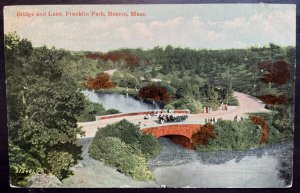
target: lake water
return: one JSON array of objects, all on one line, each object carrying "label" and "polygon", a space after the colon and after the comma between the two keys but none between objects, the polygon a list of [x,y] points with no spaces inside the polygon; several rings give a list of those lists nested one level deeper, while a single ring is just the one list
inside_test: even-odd
[{"label": "lake water", "polygon": [[83,91],[84,95],[91,101],[97,103],[101,103],[104,107],[105,109],[109,109],[113,108],[118,110],[123,113],[138,112],[150,110],[155,110],[160,109],[159,105],[157,103],[153,102],[154,103],[149,102],[147,103],[142,100],[143,99],[139,100],[129,95],[124,94],[112,93],[98,93],[91,91],[87,90]]},{"label": "lake water", "polygon": [[285,143],[276,145],[247,151],[229,152],[197,152],[193,150],[189,150],[171,142],[169,139],[163,138],[159,138],[160,141],[163,146],[163,150],[157,158],[149,161],[149,164],[156,178],[156,182],[161,185],[165,185],[168,187],[186,187],[209,188],[275,188],[287,186],[284,179],[280,178],[281,162],[282,158],[278,156],[284,152],[292,154],[292,143]]},{"label": "lake water", "polygon": [[[82,138],[77,141],[82,147],[83,152],[82,155],[83,159],[75,166],[71,168],[75,174],[63,180],[63,187],[84,187],[93,188],[134,187],[138,188],[149,187],[160,187],[164,186],[171,187],[186,187],[209,188],[268,188],[272,187],[280,188],[288,186],[280,176],[281,161],[286,158],[289,160],[292,158],[287,155],[292,155],[293,142],[289,142],[242,152],[204,153],[199,153],[193,150],[189,150],[173,143],[168,138],[158,138],[163,146],[163,150],[158,157],[148,162],[149,165],[155,177],[155,181],[150,181],[146,182],[133,180],[132,178],[118,172],[115,168],[104,165],[102,162],[95,160],[88,155],[88,148],[93,139],[91,138]],[[287,164],[292,168],[291,163]]]}]

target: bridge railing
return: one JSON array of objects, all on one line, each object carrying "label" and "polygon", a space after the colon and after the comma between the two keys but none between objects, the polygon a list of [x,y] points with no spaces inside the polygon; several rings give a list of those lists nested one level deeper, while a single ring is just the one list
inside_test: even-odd
[{"label": "bridge railing", "polygon": [[168,110],[170,111],[164,110],[157,110],[143,111],[139,112],[123,113],[114,114],[110,115],[96,116],[96,120],[99,120],[108,119],[121,117],[130,116],[143,115],[161,113],[166,114],[164,113],[169,113],[186,114],[190,114],[190,110],[189,109],[185,109],[183,110]]},{"label": "bridge railing", "polygon": [[204,121],[189,121],[185,122],[176,122],[168,123],[158,124],[154,124],[143,126],[141,124],[140,128],[141,130],[149,128],[158,127],[170,126],[175,125],[201,125],[205,124]]}]

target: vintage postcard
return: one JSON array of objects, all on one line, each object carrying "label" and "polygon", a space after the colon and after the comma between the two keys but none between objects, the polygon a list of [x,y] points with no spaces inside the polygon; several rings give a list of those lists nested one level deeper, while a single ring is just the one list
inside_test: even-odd
[{"label": "vintage postcard", "polygon": [[293,162],[295,79],[296,6],[292,4],[128,4],[124,5],[46,5],[4,6],[4,30],[8,125],[10,181],[11,187],[68,188],[142,188],[146,187],[161,188],[287,188],[293,185]]}]

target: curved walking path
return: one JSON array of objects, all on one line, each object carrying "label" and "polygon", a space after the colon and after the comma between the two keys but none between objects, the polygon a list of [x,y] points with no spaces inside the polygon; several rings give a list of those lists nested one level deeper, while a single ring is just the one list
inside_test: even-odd
[{"label": "curved walking path", "polygon": [[268,112],[270,111],[264,108],[265,104],[258,99],[249,95],[242,93],[238,92],[234,92],[234,96],[238,99],[239,103],[239,106],[229,106],[228,111],[221,110],[213,111],[212,113],[208,114],[193,114],[186,120],[192,122],[211,117],[215,117],[215,119],[219,119],[220,118],[226,120],[233,120],[236,114],[238,118],[242,117],[240,116],[247,117],[247,113],[262,112]]},{"label": "curved walking path", "polygon": [[[238,92],[234,92],[234,97],[235,95],[239,102],[239,106],[229,106],[228,111],[222,110],[213,111],[212,113],[208,114],[201,113],[199,114],[189,114],[188,118],[185,122],[177,123],[173,124],[189,124],[193,123],[204,124],[206,118],[214,117],[216,120],[220,118],[224,120],[233,120],[236,115],[240,118],[241,116],[246,117],[247,113],[262,112],[267,112],[270,110],[265,109],[263,103],[259,100],[249,95],[242,93]],[[85,137],[94,137],[97,131],[97,127],[104,127],[109,124],[115,123],[125,119],[135,124],[141,123],[141,129],[159,125],[158,124],[156,115],[147,120],[144,120],[144,115],[134,115],[136,116],[120,117],[95,121],[91,122],[87,122],[79,123],[79,126],[81,126],[85,132]]]}]

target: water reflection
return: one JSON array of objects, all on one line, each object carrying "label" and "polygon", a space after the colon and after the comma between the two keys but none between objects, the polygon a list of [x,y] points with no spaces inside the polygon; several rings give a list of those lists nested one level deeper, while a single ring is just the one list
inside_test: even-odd
[{"label": "water reflection", "polygon": [[85,90],[87,91],[83,91],[84,95],[88,97],[89,100],[96,103],[100,103],[107,109],[113,108],[118,110],[123,113],[137,112],[151,110],[155,110],[160,108],[158,104],[154,102],[147,102],[142,99],[137,99],[127,94],[107,93],[94,93],[96,92]]},{"label": "water reflection", "polygon": [[[231,152],[197,152],[193,150],[189,150],[181,147],[173,143],[167,138],[159,138],[160,141],[163,146],[163,150],[158,157],[149,161],[149,165],[155,175],[157,183],[166,185],[168,187],[202,187],[219,188],[232,187],[249,188],[286,187],[291,182],[291,178],[282,177],[282,172],[280,170],[286,169],[278,164],[282,161],[278,156],[285,152],[292,155],[292,143],[288,142],[264,147],[242,152],[237,151]],[[292,163],[287,164],[290,168],[283,174],[290,174],[292,170]]]}]

